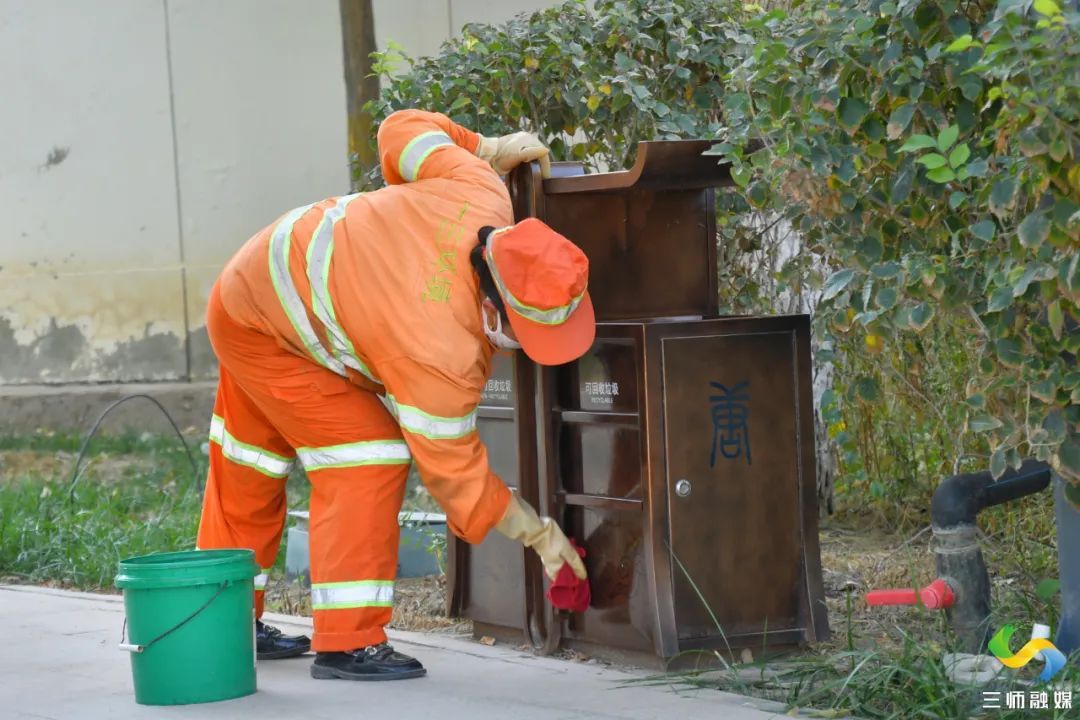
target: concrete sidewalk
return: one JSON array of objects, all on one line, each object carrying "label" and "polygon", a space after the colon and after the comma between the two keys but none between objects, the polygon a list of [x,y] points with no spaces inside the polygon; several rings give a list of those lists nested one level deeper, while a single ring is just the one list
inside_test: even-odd
[{"label": "concrete sidewalk", "polygon": [[[297,718],[308,720],[340,720],[344,718],[508,720],[561,720],[594,718],[763,720],[784,715],[759,709],[770,705],[734,695],[710,690],[674,691],[667,687],[623,686],[636,675],[602,666],[537,657],[501,646],[487,647],[467,639],[432,634],[393,632],[390,639],[397,648],[422,660],[430,672],[426,678],[390,683],[362,683],[312,680],[307,672],[311,657],[259,663],[257,694],[245,698],[213,704],[148,708],[134,703],[128,655],[117,649],[124,617],[121,597],[0,585],[0,624],[6,637],[0,649],[0,716],[7,719],[83,720],[137,718]],[[311,632],[309,619],[275,616],[266,618],[285,630]]]}]

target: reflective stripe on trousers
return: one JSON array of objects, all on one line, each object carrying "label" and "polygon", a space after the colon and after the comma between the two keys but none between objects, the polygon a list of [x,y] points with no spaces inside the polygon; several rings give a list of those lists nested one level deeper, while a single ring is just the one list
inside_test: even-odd
[{"label": "reflective stripe on trousers", "polygon": [[364,581],[321,583],[313,583],[311,593],[313,610],[325,610],[370,607],[392,607],[395,582],[387,580],[366,580]]},{"label": "reflective stripe on trousers", "polygon": [[407,444],[401,440],[387,440],[383,441],[367,441],[321,447],[302,447],[297,449],[297,455],[306,471],[370,465],[384,465],[407,464],[411,463],[411,456]]},{"label": "reflective stripe on trousers", "polygon": [[229,460],[238,464],[250,467],[270,477],[281,478],[288,475],[293,465],[293,461],[262,448],[241,442],[232,436],[225,427],[225,423],[222,417],[214,415],[211,422],[209,439],[220,445],[224,456]]}]

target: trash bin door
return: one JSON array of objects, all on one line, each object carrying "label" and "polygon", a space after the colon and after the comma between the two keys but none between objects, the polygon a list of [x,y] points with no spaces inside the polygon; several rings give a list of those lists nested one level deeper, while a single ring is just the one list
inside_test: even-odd
[{"label": "trash bin door", "polygon": [[715,332],[697,337],[665,337],[662,341],[665,437],[675,620],[681,649],[712,646],[761,644],[765,632],[768,644],[785,644],[784,633],[794,642],[804,635],[797,629],[803,576],[800,517],[799,443],[794,331],[723,334],[728,321],[718,320],[688,332]]}]

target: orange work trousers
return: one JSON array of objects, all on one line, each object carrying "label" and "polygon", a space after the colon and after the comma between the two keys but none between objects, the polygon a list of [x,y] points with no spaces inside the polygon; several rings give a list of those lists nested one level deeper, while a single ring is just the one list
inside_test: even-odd
[{"label": "orange work trousers", "polygon": [[211,431],[210,464],[197,543],[198,548],[251,548],[263,572],[256,580],[256,615],[262,616],[266,574],[276,559],[286,515],[286,478],[297,459],[305,469],[311,486],[309,537],[314,625],[313,650],[323,652],[346,651],[386,641],[384,627],[391,618],[398,549],[398,514],[402,505],[410,459],[399,428],[377,396],[316,364],[282,349],[272,338],[233,321],[224,309],[216,285],[208,305],[207,330],[221,366]]}]

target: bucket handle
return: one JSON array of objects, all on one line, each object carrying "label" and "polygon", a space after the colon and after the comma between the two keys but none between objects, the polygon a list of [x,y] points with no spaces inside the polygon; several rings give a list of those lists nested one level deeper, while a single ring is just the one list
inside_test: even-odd
[{"label": "bucket handle", "polygon": [[213,603],[229,585],[229,581],[223,581],[216,592],[199,608],[186,618],[145,644],[135,644],[127,643],[123,641],[126,634],[126,616],[123,624],[121,640],[118,649],[129,652],[136,653],[141,653],[169,635],[179,629],[199,615]]}]

